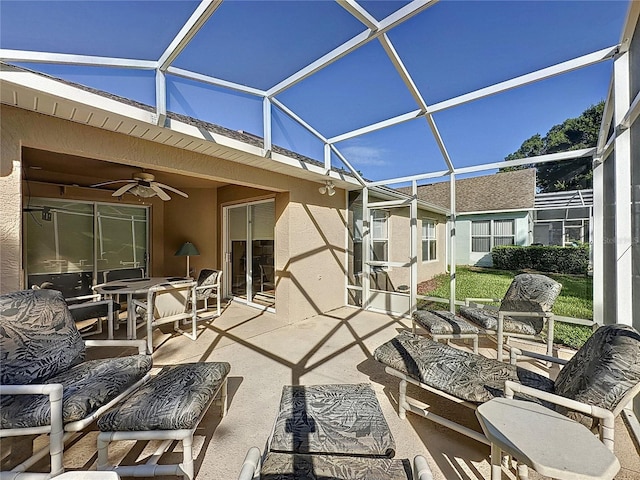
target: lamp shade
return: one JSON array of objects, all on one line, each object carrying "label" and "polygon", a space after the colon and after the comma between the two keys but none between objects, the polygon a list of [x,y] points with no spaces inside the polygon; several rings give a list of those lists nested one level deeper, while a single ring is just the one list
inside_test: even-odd
[{"label": "lamp shade", "polygon": [[190,242],[186,242],[176,251],[175,256],[198,256],[199,252],[195,246],[195,245]]}]

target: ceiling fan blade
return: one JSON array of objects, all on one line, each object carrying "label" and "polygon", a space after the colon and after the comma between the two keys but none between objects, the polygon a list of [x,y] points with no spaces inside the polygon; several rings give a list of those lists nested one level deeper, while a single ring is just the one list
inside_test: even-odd
[{"label": "ceiling fan blade", "polygon": [[150,187],[152,189],[156,192],[159,198],[165,201],[167,201],[171,199],[171,197],[165,192],[160,188],[156,182],[151,182]]},{"label": "ceiling fan blade", "polygon": [[178,194],[186,198],[188,198],[188,196],[187,194],[168,185],[157,182],[152,182],[156,185],[160,186],[160,187],[168,190]]},{"label": "ceiling fan blade", "polygon": [[112,184],[116,183],[129,182],[135,182],[135,180],[126,180],[122,179],[124,180],[117,180],[104,182],[91,185],[91,187],[97,187]]},{"label": "ceiling fan blade", "polygon": [[112,196],[117,197],[122,195],[132,188],[136,185],[137,185],[137,182],[132,182],[134,183],[129,183],[125,185],[117,190],[113,192]]}]

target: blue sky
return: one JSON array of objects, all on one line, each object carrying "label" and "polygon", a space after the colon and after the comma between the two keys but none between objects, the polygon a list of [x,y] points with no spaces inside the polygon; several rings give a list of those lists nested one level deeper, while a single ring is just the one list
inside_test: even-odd
[{"label": "blue sky", "polygon": [[[443,0],[390,32],[389,37],[428,105],[613,45],[619,41],[629,1],[463,1]],[[333,1],[250,1],[226,0],[172,65],[178,67],[265,90],[364,30],[364,26]],[[0,5],[0,48],[157,60],[198,4],[193,1],[59,1],[1,0]],[[500,161],[533,134],[544,134],[553,126],[606,98],[612,67],[610,61],[434,114],[435,121],[456,167]],[[377,40],[372,42],[278,95],[278,99],[328,138],[418,108]],[[369,178],[376,180],[439,170],[446,166],[423,118],[337,144],[349,161]],[[232,92],[176,77],[168,77],[168,109],[238,130],[262,134],[261,98]],[[154,105],[154,74],[148,71],[38,64],[24,66]],[[322,160],[322,143],[277,109],[273,116],[274,143]],[[361,5],[380,21],[408,2],[362,1]]]}]

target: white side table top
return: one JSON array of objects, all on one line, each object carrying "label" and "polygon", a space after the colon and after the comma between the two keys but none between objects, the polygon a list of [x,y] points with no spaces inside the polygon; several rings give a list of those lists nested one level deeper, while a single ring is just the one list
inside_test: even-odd
[{"label": "white side table top", "polygon": [[584,426],[560,414],[533,402],[502,398],[495,398],[478,407],[476,412],[483,430],[490,442],[543,475],[562,480],[611,480],[620,469],[619,461],[607,447],[591,432]]}]

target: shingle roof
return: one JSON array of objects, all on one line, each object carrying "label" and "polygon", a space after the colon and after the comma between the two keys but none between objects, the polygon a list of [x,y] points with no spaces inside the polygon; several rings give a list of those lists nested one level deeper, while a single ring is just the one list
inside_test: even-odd
[{"label": "shingle roof", "polygon": [[[534,208],[535,196],[536,176],[535,169],[526,169],[464,179],[456,180],[456,211],[460,213],[470,212],[529,209]],[[447,208],[450,206],[450,187],[449,182],[442,182],[418,187],[418,199]],[[411,190],[402,188],[403,192],[407,193]]]}]

